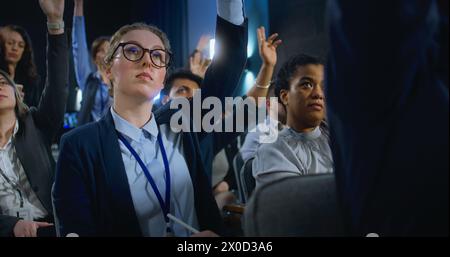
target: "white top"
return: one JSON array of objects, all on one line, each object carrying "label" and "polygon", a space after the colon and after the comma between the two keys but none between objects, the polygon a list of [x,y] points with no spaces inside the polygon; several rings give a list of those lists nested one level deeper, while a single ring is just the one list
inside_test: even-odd
[{"label": "white top", "polygon": [[[170,126],[164,125],[160,125],[160,131],[162,134],[162,139],[169,163],[171,180],[171,196],[170,203],[171,209],[170,213],[179,219],[191,226],[198,229],[198,224],[194,202],[194,190],[186,161],[183,156],[182,133],[175,133],[171,131]],[[166,236],[166,224],[163,212],[156,196],[147,178],[135,158],[124,144],[119,140],[120,147],[133,202],[143,236],[154,236],[159,237]],[[125,137],[145,164],[155,182],[164,201],[165,197],[165,169],[160,147],[157,140],[158,133],[158,127],[153,114],[151,120],[141,129],[136,127],[121,117],[111,108],[112,115],[116,129]],[[191,232],[177,223],[171,222],[171,227],[175,236],[190,236]]]},{"label": "white top", "polygon": [[250,159],[255,157],[257,151],[261,144],[274,142],[277,139],[279,131],[285,126],[279,122],[271,118],[267,118],[264,123],[257,124],[257,127],[249,131],[249,132],[246,136],[243,144],[239,151],[241,155],[244,162]]},{"label": "white top", "polygon": [[[20,217],[29,220],[39,219],[47,216],[47,212],[35,193],[32,189],[30,184],[18,157],[13,143],[13,139],[19,130],[19,122],[16,120],[14,131],[12,136],[4,147],[0,147],[0,208],[1,214],[17,217],[17,212],[19,212],[19,208],[26,211],[25,212],[29,215],[23,216],[24,212],[20,211]],[[21,195],[23,200],[23,206],[21,206]]]},{"label": "white top", "polygon": [[313,131],[306,133],[299,133],[290,128],[284,128],[279,134],[278,138],[274,143],[261,145],[252,164],[253,175],[256,180],[256,187],[269,182],[287,177],[310,174],[326,173],[330,173],[334,170],[333,166],[332,153],[329,144],[328,136],[322,132],[320,127],[316,127]]}]

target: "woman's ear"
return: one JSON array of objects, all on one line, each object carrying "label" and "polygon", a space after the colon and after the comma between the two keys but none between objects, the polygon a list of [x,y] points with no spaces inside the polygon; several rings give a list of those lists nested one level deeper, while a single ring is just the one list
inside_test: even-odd
[{"label": "woman's ear", "polygon": [[113,79],[112,78],[111,66],[106,66],[105,64],[104,68],[104,72],[109,80]]},{"label": "woman's ear", "polygon": [[280,92],[280,99],[284,106],[288,106],[289,95],[287,90],[283,89],[281,89]]}]

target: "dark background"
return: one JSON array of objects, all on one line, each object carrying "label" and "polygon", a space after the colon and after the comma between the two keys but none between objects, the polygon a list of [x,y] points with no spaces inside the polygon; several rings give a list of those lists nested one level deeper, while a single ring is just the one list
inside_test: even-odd
[{"label": "dark background", "polygon": [[[88,44],[89,48],[94,39],[99,36],[110,36],[119,28],[123,25],[135,22],[144,22],[154,24],[163,30],[168,36],[171,42],[176,66],[181,66],[184,61],[184,56],[188,56],[187,43],[186,14],[187,10],[186,5],[187,1],[175,0],[127,0],[123,1],[115,0],[84,0],[84,13],[86,21],[86,28]],[[38,0],[19,0],[9,1],[3,1],[0,10],[0,26],[11,24],[16,24],[24,27],[30,35],[33,45],[36,63],[41,77],[45,79],[46,18],[39,6]],[[75,106],[76,88],[76,83],[73,70],[73,62],[71,59],[70,93],[67,108],[68,112],[74,111]],[[66,30],[70,40],[72,24],[73,8],[73,1],[66,0],[64,18]]]},{"label": "dark background", "polygon": [[[187,64],[189,53],[193,50],[200,35],[205,33],[214,34],[216,6],[214,0],[84,0],[88,46],[97,36],[112,35],[120,26],[134,22],[141,21],[156,25],[166,32],[171,42],[175,67],[180,67]],[[276,70],[292,55],[298,53],[306,53],[325,58],[328,48],[328,42],[326,30],[325,13],[327,0],[245,0],[247,14],[249,18],[249,42],[256,49],[254,53],[249,59],[247,69],[257,76],[261,62],[257,50],[255,35],[256,27],[262,25],[266,26],[268,33],[278,32],[283,42],[279,49],[279,59]],[[37,66],[42,78],[45,78],[46,19],[39,7],[38,0],[10,0],[2,2],[0,9],[0,26],[8,24],[17,24],[25,27],[32,39],[34,47]],[[71,33],[73,9],[73,0],[66,0],[65,21],[67,34]],[[68,111],[73,111],[75,104],[76,85],[72,68],[71,81],[71,93],[68,104]],[[439,0],[442,12],[448,16],[448,0]],[[239,94],[245,92],[245,82],[243,82]]]}]

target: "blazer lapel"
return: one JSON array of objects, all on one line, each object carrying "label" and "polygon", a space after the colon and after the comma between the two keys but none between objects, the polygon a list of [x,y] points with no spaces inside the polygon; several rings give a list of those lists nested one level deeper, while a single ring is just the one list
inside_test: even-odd
[{"label": "blazer lapel", "polygon": [[121,235],[138,236],[142,236],[139,224],[134,207],[124,165],[112,116],[109,111],[99,123],[100,129],[100,133],[105,171],[110,188],[111,201],[113,204],[113,214],[115,227],[113,231],[117,231]]},{"label": "blazer lapel", "polygon": [[[20,161],[32,189],[36,194],[44,207],[49,213],[53,213],[50,195],[50,191],[53,181],[53,174],[48,174],[54,166],[49,161],[49,157],[46,150],[41,144],[39,136],[31,119],[31,116],[27,116],[24,121],[20,120],[19,131],[13,140],[16,153]],[[30,145],[34,145],[35,147],[30,147]]]}]

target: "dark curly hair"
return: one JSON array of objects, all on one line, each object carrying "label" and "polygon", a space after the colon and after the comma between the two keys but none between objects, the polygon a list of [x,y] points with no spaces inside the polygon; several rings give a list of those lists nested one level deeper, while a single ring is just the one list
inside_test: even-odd
[{"label": "dark curly hair", "polygon": [[282,66],[277,75],[275,82],[274,81],[275,87],[275,95],[281,103],[280,96],[280,92],[282,89],[286,90],[290,90],[290,81],[299,67],[308,65],[312,64],[317,65],[322,65],[325,63],[321,59],[311,56],[304,54],[299,54],[292,57],[286,62]]},{"label": "dark curly hair", "polygon": [[165,81],[164,89],[163,87],[162,93],[165,95],[169,95],[171,90],[173,86],[174,81],[177,79],[187,79],[195,82],[199,87],[200,88],[201,87],[203,82],[203,78],[202,78],[197,75],[186,69],[181,68],[176,70],[175,70],[168,75]]}]

